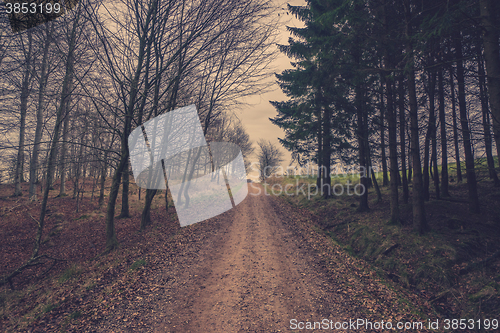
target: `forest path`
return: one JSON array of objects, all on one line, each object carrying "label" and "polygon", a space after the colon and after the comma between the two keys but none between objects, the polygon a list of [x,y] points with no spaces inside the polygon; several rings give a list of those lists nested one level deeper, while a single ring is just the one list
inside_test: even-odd
[{"label": "forest path", "polygon": [[191,275],[193,279],[185,284],[186,290],[179,292],[176,312],[170,323],[164,323],[159,327],[159,331],[197,332],[269,332],[287,330],[291,319],[302,321],[311,320],[320,320],[319,309],[338,300],[330,298],[327,303],[324,296],[329,294],[323,290],[324,281],[314,268],[315,259],[310,251],[301,247],[295,240],[292,230],[286,228],[260,186],[252,184],[249,188],[249,195],[241,204],[223,216],[222,223],[227,224],[227,232],[223,235],[213,235],[219,240],[215,240],[211,249],[215,254],[210,260],[204,260]]},{"label": "forest path", "polygon": [[[298,223],[308,218],[277,199],[265,194],[264,188],[257,184],[249,184],[249,196],[235,208],[219,216],[217,231],[211,233],[189,254],[176,263],[185,270],[178,270],[175,286],[169,290],[167,299],[160,295],[156,301],[158,318],[153,326],[154,332],[285,332],[291,330],[294,318],[297,322],[317,322],[326,319],[341,322],[369,317],[377,310],[379,319],[385,319],[383,313],[394,314],[384,303],[384,296],[379,297],[380,288],[386,289],[362,270],[357,269],[349,256],[335,247],[327,237],[320,237],[310,229],[311,223]],[[367,290],[366,283],[375,289]],[[210,219],[203,227],[210,227]],[[392,291],[384,290],[385,297]],[[163,274],[171,274],[168,268]]]},{"label": "forest path", "polygon": [[414,301],[401,302],[406,296],[383,284],[366,263],[352,257],[333,243],[329,237],[314,226],[311,214],[265,193],[261,185],[249,183],[249,196],[235,208],[209,220],[182,228],[163,245],[150,249],[154,259],[141,272],[141,278],[122,294],[123,300],[93,326],[92,331],[105,332],[117,331],[152,332],[299,332],[308,326],[294,326],[300,323],[344,323],[357,320],[386,321],[409,320],[415,317]]}]

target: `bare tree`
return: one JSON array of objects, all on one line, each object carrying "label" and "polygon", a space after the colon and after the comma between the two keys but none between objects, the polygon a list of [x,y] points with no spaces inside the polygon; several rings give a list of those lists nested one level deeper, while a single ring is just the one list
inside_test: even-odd
[{"label": "bare tree", "polygon": [[275,145],[271,141],[262,139],[257,142],[258,148],[259,149],[257,153],[260,174],[259,175],[261,181],[264,182],[266,178],[272,176],[277,170],[280,165],[283,161],[284,153]]},{"label": "bare tree", "polygon": [[74,55],[78,42],[78,38],[81,28],[79,10],[68,18],[71,20],[68,29],[68,48],[64,62],[64,77],[61,89],[61,93],[57,110],[54,131],[50,145],[46,178],[47,184],[44,191],[41,207],[39,219],[35,220],[38,226],[35,238],[34,246],[32,254],[26,263],[19,267],[0,281],[0,285],[8,282],[12,285],[12,278],[19,274],[28,267],[36,265],[44,258],[49,258],[47,255],[40,255],[40,249],[41,241],[43,233],[50,187],[54,174],[57,155],[56,146],[59,139],[60,132],[63,119],[63,111],[65,107],[66,100],[71,93],[71,79],[74,69]]},{"label": "bare tree", "polygon": [[[236,97],[257,91],[262,88],[254,80],[263,77],[262,69],[268,66],[271,43],[268,37],[274,33],[269,24],[261,24],[271,5],[270,0],[256,0],[244,2],[224,0],[170,1],[139,2],[128,0],[122,0],[117,3],[110,4],[98,3],[97,7],[85,7],[91,18],[100,45],[94,48],[104,74],[110,79],[112,91],[98,93],[103,101],[123,122],[117,127],[121,140],[120,160],[114,174],[108,203],[107,222],[107,250],[112,250],[117,244],[114,222],[114,212],[120,184],[127,177],[128,161],[128,136],[134,125],[140,126],[143,122],[175,108],[179,103],[186,104],[196,103],[207,131],[212,120],[236,101]],[[157,190],[148,190],[141,220],[141,230],[150,223],[149,210]],[[127,187],[124,183],[122,200],[127,201]],[[113,100],[119,100],[120,107],[112,108]]]},{"label": "bare tree", "polygon": [[22,195],[20,185],[23,180],[24,164],[25,136],[27,111],[28,105],[28,100],[30,92],[30,86],[32,73],[33,53],[33,38],[32,31],[29,29],[26,35],[27,41],[24,40],[24,35],[19,35],[19,40],[22,46],[22,51],[24,55],[23,73],[20,94],[20,122],[18,151],[15,174],[15,189],[14,196]]},{"label": "bare tree", "polygon": [[207,142],[215,141],[218,142],[230,142],[236,144],[241,149],[245,165],[247,171],[250,165],[249,157],[253,154],[254,150],[253,144],[241,121],[234,116],[224,114],[216,121],[214,121],[213,125],[206,135]]},{"label": "bare tree", "polygon": [[41,40],[43,45],[43,51],[42,60],[39,77],[38,78],[38,101],[36,113],[36,128],[32,154],[30,162],[30,178],[29,197],[32,201],[36,200],[36,192],[37,172],[39,159],[40,145],[42,138],[43,117],[43,113],[45,105],[46,92],[46,88],[49,72],[49,51],[52,41],[52,35],[54,24],[52,23],[47,23],[41,31]]}]

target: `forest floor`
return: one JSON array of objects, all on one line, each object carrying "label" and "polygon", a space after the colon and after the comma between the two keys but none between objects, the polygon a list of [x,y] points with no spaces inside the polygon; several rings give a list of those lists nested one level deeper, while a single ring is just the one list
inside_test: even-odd
[{"label": "forest floor", "polygon": [[[379,276],[392,281],[431,304],[434,310],[444,318],[461,318],[473,321],[486,321],[497,320],[495,326],[499,328],[500,299],[500,191],[484,173],[477,172],[479,198],[481,214],[469,213],[467,183],[450,182],[450,196],[438,199],[433,185],[430,189],[430,200],[425,203],[426,219],[430,230],[421,235],[414,232],[412,226],[411,186],[409,204],[403,202],[401,190],[399,200],[400,224],[390,224],[389,187],[381,187],[382,201],[378,200],[373,187],[369,191],[369,212],[357,213],[358,200],[356,196],[342,195],[324,199],[319,195],[308,198],[302,194],[291,196],[280,196],[283,200],[312,214],[314,225],[345,251],[367,263]],[[287,177],[273,180],[281,186],[299,186],[315,188],[315,179]],[[345,179],[339,177],[331,179],[333,184],[345,185]],[[267,191],[272,192],[272,184]]]},{"label": "forest floor", "polygon": [[[115,221],[120,247],[108,255],[100,255],[104,248],[104,209],[84,198],[77,213],[75,200],[69,197],[55,198],[57,186],[49,202],[48,217],[42,252],[66,261],[58,261],[50,271],[45,272],[49,264],[32,268],[14,279],[14,290],[5,284],[0,291],[0,331],[53,332],[272,332],[299,331],[325,319],[332,325],[348,325],[351,331],[355,322],[359,331],[372,331],[364,326],[368,320],[373,325],[388,324],[426,322],[439,319],[427,300],[378,275],[368,263],[347,253],[315,224],[315,216],[307,210],[286,202],[280,198],[265,195],[261,185],[251,184],[247,198],[235,208],[214,218],[180,229],[173,206],[166,213],[161,194],[154,201],[152,216],[155,223],[144,232],[138,232],[141,206],[136,189],[132,187],[130,202],[132,217]],[[0,202],[0,234],[2,242],[0,275],[4,275],[25,261],[31,253],[35,227],[34,219],[39,212],[40,203],[30,204],[25,197],[17,198],[8,197],[11,188],[5,185]],[[424,328],[409,331],[429,331]]]}]

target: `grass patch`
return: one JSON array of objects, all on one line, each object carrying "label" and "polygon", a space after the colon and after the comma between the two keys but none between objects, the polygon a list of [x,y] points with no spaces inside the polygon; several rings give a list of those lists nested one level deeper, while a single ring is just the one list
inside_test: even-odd
[{"label": "grass patch", "polygon": [[81,311],[78,310],[70,314],[70,318],[73,319],[77,319],[81,317],[82,315]]},{"label": "grass patch", "polygon": [[[38,307],[38,311],[39,311],[34,317],[35,320],[39,319],[39,318],[48,313],[49,313],[59,306],[58,305],[54,303],[49,303],[44,306],[40,307]],[[35,307],[35,313],[36,311],[37,307],[36,309]]]},{"label": "grass patch", "polygon": [[92,282],[85,287],[86,291],[89,291],[93,289],[97,286],[96,282]]},{"label": "grass patch", "polygon": [[45,314],[50,312],[56,308],[58,306],[55,304],[49,304],[47,305],[43,308],[42,313]]},{"label": "grass patch", "polygon": [[130,266],[130,270],[137,270],[142,267],[147,265],[147,261],[143,259],[140,259],[136,261]]},{"label": "grass patch", "polygon": [[72,265],[64,271],[58,279],[59,284],[60,283],[63,283],[75,278],[76,278],[81,274],[81,270],[75,265]]}]

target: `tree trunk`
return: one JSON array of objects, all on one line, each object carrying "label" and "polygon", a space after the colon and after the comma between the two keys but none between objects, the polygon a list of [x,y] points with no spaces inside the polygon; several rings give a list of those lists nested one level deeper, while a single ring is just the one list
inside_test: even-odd
[{"label": "tree trunk", "polygon": [[480,0],[480,10],[483,30],[484,57],[486,66],[488,89],[490,108],[493,120],[494,139],[495,139],[498,159],[500,159],[500,50],[499,41],[498,20],[496,16],[498,13],[498,1],[494,0]]},{"label": "tree trunk", "polygon": [[410,111],[411,147],[411,154],[413,166],[413,188],[412,192],[413,212],[413,227],[415,231],[421,234],[428,231],[428,227],[425,212],[422,178],[421,164],[420,157],[419,138],[418,107],[416,93],[415,78],[413,52],[413,47],[410,41],[407,42],[407,52],[410,56],[410,67],[408,71],[408,90]]},{"label": "tree trunk", "polygon": [[357,138],[359,149],[359,161],[361,170],[360,179],[360,184],[363,190],[363,194],[360,197],[359,206],[357,210],[359,212],[364,212],[369,210],[368,199],[368,177],[370,177],[368,167],[367,158],[366,160],[367,152],[367,144],[368,140],[367,136],[368,134],[365,127],[366,115],[365,104],[364,99],[364,95],[361,87],[356,87],[357,119],[358,126],[357,134]]},{"label": "tree trunk", "polygon": [[168,187],[165,191],[165,207],[166,213],[168,213],[169,207],[169,202],[168,198],[169,190]]},{"label": "tree trunk", "polygon": [[104,158],[102,162],[101,170],[100,183],[100,193],[98,203],[101,208],[104,203],[105,182],[107,174],[107,161],[108,153],[107,150],[104,154]]},{"label": "tree trunk", "polygon": [[456,166],[457,182],[462,182],[462,178],[461,165],[459,145],[458,130],[456,112],[456,107],[455,90],[454,83],[453,72],[454,71],[450,70],[450,86],[451,92],[452,108],[453,130],[455,153]]},{"label": "tree trunk", "polygon": [[152,201],[157,191],[156,189],[147,189],[146,192],[145,205],[141,215],[141,219],[140,230],[143,230],[152,223],[151,218],[151,213],[150,215]]},{"label": "tree trunk", "polygon": [[[136,108],[137,98],[139,91],[138,85],[143,69],[147,48],[151,46],[152,38],[146,38],[149,32],[144,30],[139,38],[140,40],[138,50],[139,50],[136,68],[130,86],[130,91],[127,102],[125,106],[125,118],[123,130],[121,134],[121,158],[113,177],[109,198],[106,217],[106,252],[113,250],[118,246],[114,222],[114,216],[117,198],[122,175],[128,163],[129,156],[128,137],[131,131],[133,117]],[[150,26],[153,14],[153,7],[151,7],[144,22],[146,28]],[[156,6],[158,2],[155,1],[153,6]]]},{"label": "tree trunk", "polygon": [[429,178],[429,167],[430,141],[430,128],[428,123],[428,126],[426,134],[424,141],[424,151],[423,172],[423,193],[424,199],[425,201],[429,201],[430,197],[429,188],[430,183]]},{"label": "tree trunk", "polygon": [[492,152],[492,141],[489,115],[488,98],[487,94],[485,73],[483,59],[479,56],[478,63],[479,86],[480,90],[480,97],[482,109],[482,119],[483,125],[485,146],[485,150],[487,158],[487,162],[489,174],[490,179],[492,179],[495,187],[500,186],[500,182],[495,169],[495,165]]},{"label": "tree trunk", "polygon": [[383,95],[383,92],[381,92],[380,99],[380,135],[381,145],[380,143],[381,149],[381,159],[383,179],[382,186],[387,187],[389,184],[388,174],[387,159],[386,153],[385,134],[385,107]]},{"label": "tree trunk", "polygon": [[438,74],[438,81],[439,115],[440,125],[441,147],[441,164],[442,168],[441,173],[442,182],[441,193],[443,197],[449,197],[449,180],[448,176],[447,139],[446,125],[445,102],[444,84],[443,71],[439,69]]},{"label": "tree trunk", "polygon": [[[146,192],[145,205],[141,217],[140,230],[144,230],[147,226],[151,224],[150,210],[152,201],[158,190],[153,190],[147,189]],[[177,95],[177,90],[179,86],[180,76],[182,72],[183,62],[184,57],[180,56],[177,70],[177,74],[174,80],[174,84],[167,108],[170,111],[175,107]],[[161,82],[162,80],[162,75],[158,73],[158,66],[156,69],[156,78],[154,88],[153,106],[154,116],[158,116],[158,106]],[[150,86],[149,75],[149,65],[151,57],[151,44],[149,44],[147,48],[146,57],[146,61],[145,86],[145,91],[147,92]],[[139,109],[138,116],[139,124],[142,124],[145,103],[143,103]],[[179,45],[182,45],[182,32],[179,39]],[[160,55],[159,59],[160,63],[164,60]],[[141,196],[140,189],[139,190],[139,201]],[[153,164],[153,160],[151,160],[151,167]],[[153,137],[153,147],[155,138]],[[164,162],[162,160],[162,167]],[[165,187],[168,187],[167,183]]]},{"label": "tree trunk", "polygon": [[42,140],[43,114],[45,92],[45,88],[47,84],[48,76],[47,71],[49,48],[52,41],[52,31],[53,23],[46,23],[45,25],[47,34],[43,48],[42,63],[40,73],[40,78],[38,86],[38,104],[36,112],[36,119],[35,140],[33,144],[33,154],[31,155],[30,168],[30,183],[29,196],[31,201],[35,201],[37,199],[36,190],[36,186],[38,179],[38,157],[40,153],[40,143]]},{"label": "tree trunk", "polygon": [[399,89],[399,97],[398,101],[399,109],[400,131],[400,142],[402,177],[403,196],[403,200],[404,204],[408,204],[409,194],[408,182],[406,166],[406,152],[405,123],[406,122],[405,115],[405,99],[404,78],[401,76],[399,80],[398,91]]},{"label": "tree trunk", "polygon": [[59,139],[61,124],[67,101],[71,94],[71,84],[74,68],[74,54],[76,42],[76,32],[79,15],[73,22],[73,26],[70,35],[68,52],[65,64],[65,74],[62,85],[60,104],[57,109],[54,131],[49,151],[47,170],[47,185],[46,185],[42,201],[40,214],[34,248],[32,258],[38,257],[44,225],[44,221],[46,212],[50,186],[52,182],[54,173],[57,155],[57,143]]},{"label": "tree trunk", "polygon": [[324,110],[323,125],[323,154],[322,163],[324,168],[323,172],[322,183],[322,194],[325,199],[331,195],[331,168],[330,164],[331,154],[331,142],[330,138],[331,126],[331,111],[329,107],[325,106]]},{"label": "tree trunk", "polygon": [[455,36],[455,48],[457,63],[457,74],[458,94],[460,117],[464,147],[466,167],[466,171],[469,199],[469,210],[473,213],[480,213],[476,176],[474,166],[474,160],[471,143],[471,134],[469,129],[466,100],[464,71],[462,55],[462,45],[460,31]]},{"label": "tree trunk", "polygon": [[20,103],[20,125],[18,147],[18,151],[16,163],[15,178],[14,180],[15,186],[14,196],[18,196],[22,195],[21,189],[20,185],[23,179],[24,154],[25,136],[26,118],[28,101],[32,71],[32,43],[33,45],[31,29],[27,31],[28,42],[28,50],[25,59],[26,63],[21,86]]},{"label": "tree trunk", "polygon": [[[390,183],[390,204],[391,216],[389,222],[391,224],[400,224],[398,192],[398,176],[399,172],[397,155],[397,120],[394,103],[393,82],[391,77],[384,77],[383,80],[385,83],[387,95],[387,112],[389,136]],[[388,53],[386,51],[385,60],[386,66],[391,69],[392,66],[392,62]]]},{"label": "tree trunk", "polygon": [[371,176],[372,184],[374,188],[377,195],[377,202],[375,203],[379,203],[383,201],[383,200],[379,185],[378,184],[375,173],[373,169],[371,149],[367,152],[368,154],[367,159],[367,163],[369,167],[370,173],[368,176]]},{"label": "tree trunk", "polygon": [[[317,114],[318,118],[317,129],[318,142],[317,151],[318,149],[317,156],[317,160],[318,172],[317,176],[316,185],[317,189],[322,190],[322,188],[321,184],[323,175],[322,174],[323,168],[322,170],[323,151],[322,153],[323,147],[323,142],[322,121],[323,117],[322,113],[321,106],[317,105]],[[319,98],[316,98],[317,104],[319,104],[318,99]]]},{"label": "tree trunk", "polygon": [[119,216],[119,218],[127,218],[131,217],[129,210],[129,179],[130,175],[129,170],[129,164],[127,159],[126,163],[125,170],[123,173],[122,182],[123,186],[122,191],[122,203],[121,212]]},{"label": "tree trunk", "polygon": [[42,136],[43,118],[43,110],[44,106],[45,90],[48,77],[47,73],[48,55],[49,47],[51,43],[51,30],[53,25],[50,23],[46,23],[47,35],[44,46],[43,53],[39,83],[38,96],[38,103],[36,117],[37,118],[35,134],[32,157],[30,163],[30,178],[29,197],[31,201],[35,201],[37,198],[36,190],[37,178],[38,160],[41,140]]},{"label": "tree trunk", "polygon": [[436,195],[436,199],[440,199],[440,191],[439,178],[439,174],[437,160],[437,130],[435,125],[431,139],[432,144],[431,157],[432,172],[432,176],[434,183],[435,191]]},{"label": "tree trunk", "polygon": [[[76,198],[78,202],[78,197],[80,192],[80,188],[79,181],[80,183],[80,178],[82,175],[82,164],[85,165],[84,158],[85,154],[84,145],[85,132],[87,131],[87,126],[85,126],[84,130],[80,138],[80,145],[78,157],[76,161],[74,169],[75,171],[74,175],[74,179],[73,198]],[[84,174],[83,172],[83,181],[84,183]],[[83,183],[82,188],[83,188],[84,184]],[[84,123],[87,124],[87,122]]]},{"label": "tree trunk", "polygon": [[436,127],[435,104],[435,92],[436,78],[436,74],[434,71],[431,75],[431,79],[430,94],[429,93],[430,101],[430,115],[429,124],[431,131],[430,137],[432,146],[431,155],[432,176],[434,183],[435,191],[436,195],[436,199],[440,199],[439,177],[437,161],[437,132]]},{"label": "tree trunk", "polygon": [[[66,196],[66,174],[67,176],[66,167],[66,158],[68,146],[67,140],[68,142],[69,126],[69,108],[67,107],[70,103],[66,103],[64,110],[64,116],[63,135],[62,137],[63,141],[61,146],[60,161],[61,183],[59,196],[61,197]],[[72,97],[68,97],[69,100]]]},{"label": "tree trunk", "polygon": [[[399,173],[398,160],[397,125],[396,107],[394,101],[394,86],[393,73],[389,71],[388,75],[382,74],[382,90],[384,85],[385,85],[387,96],[387,122],[389,126],[389,170],[391,179],[390,180],[390,198],[391,216],[389,220],[389,224],[400,224],[399,213],[399,208],[398,177]],[[385,68],[390,70],[393,66],[392,58],[389,50],[387,46],[385,46],[384,59],[384,64]],[[385,27],[387,25],[387,21],[384,7],[382,7],[382,18]],[[382,91],[381,100],[383,105],[384,95]],[[385,38],[384,41],[386,43]]]},{"label": "tree trunk", "polygon": [[93,202],[94,194],[95,194],[95,190],[98,178],[99,177],[97,177],[95,172],[92,172],[93,175],[92,176],[93,179],[92,184],[92,189],[90,202]]},{"label": "tree trunk", "polygon": [[[114,215],[117,197],[121,180],[121,174],[123,170],[124,166],[124,159],[122,158],[114,174],[110,191],[109,196],[106,215],[106,240],[105,253],[114,250],[118,245],[118,241],[116,236],[116,232],[114,224]],[[122,138],[122,145],[121,154],[127,154],[129,153],[124,151],[124,141]]]},{"label": "tree trunk", "polygon": [[431,139],[433,135],[433,131],[435,130],[435,106],[434,102],[435,94],[435,73],[429,73],[429,90],[428,94],[429,100],[429,112],[428,125],[424,145],[424,155],[423,176],[423,180],[424,200],[429,202],[430,196],[430,189],[429,191],[430,183],[429,171],[430,155],[430,149]]},{"label": "tree trunk", "polygon": [[412,135],[408,134],[409,140],[409,145],[408,150],[409,154],[408,159],[408,183],[413,183],[412,180],[413,174],[412,169],[413,171],[413,163],[411,155],[411,136]]}]

